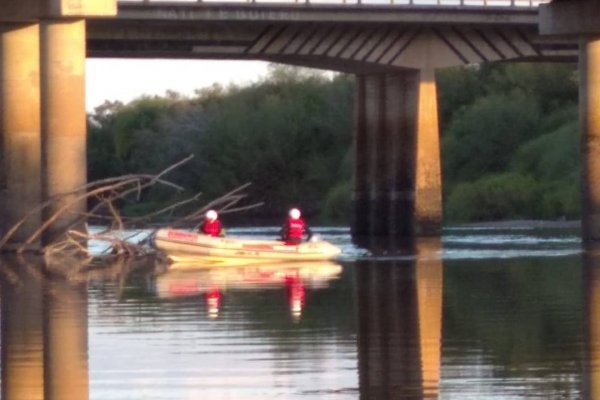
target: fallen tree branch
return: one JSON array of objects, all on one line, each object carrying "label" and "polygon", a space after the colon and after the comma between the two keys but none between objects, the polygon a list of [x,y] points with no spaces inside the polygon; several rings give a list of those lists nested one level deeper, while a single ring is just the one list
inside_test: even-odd
[{"label": "fallen tree branch", "polygon": [[[165,175],[188,162],[194,156],[189,156],[154,175],[144,174],[130,174],[119,177],[108,178],[86,184],[68,193],[54,196],[33,209],[0,238],[0,249],[1,251],[27,219],[38,213],[43,213],[48,207],[56,207],[51,215],[46,217],[38,228],[17,248],[16,252],[21,252],[39,238],[61,218],[68,213],[76,216],[59,231],[52,233],[56,240],[45,245],[43,252],[48,255],[74,255],[83,253],[92,258],[87,243],[92,240],[97,240],[107,244],[107,250],[111,255],[136,256],[147,254],[150,250],[147,245],[147,238],[154,232],[150,230],[147,237],[137,243],[131,239],[141,231],[138,231],[124,238],[121,233],[133,227],[148,226],[157,218],[198,201],[203,193],[197,193],[192,196],[141,216],[131,217],[122,216],[117,206],[119,200],[140,199],[143,191],[155,185],[161,185],[177,191],[185,190],[181,186],[163,179]],[[240,193],[251,184],[245,183],[216,199],[210,201],[189,214],[174,221],[171,226],[195,227],[203,218],[208,209],[215,208],[224,214],[248,210],[261,206],[262,202],[244,206],[238,206],[247,195]],[[106,228],[93,233],[82,231],[76,227],[91,219],[107,221]],[[98,200],[87,212],[74,213],[71,209],[89,199]]]}]

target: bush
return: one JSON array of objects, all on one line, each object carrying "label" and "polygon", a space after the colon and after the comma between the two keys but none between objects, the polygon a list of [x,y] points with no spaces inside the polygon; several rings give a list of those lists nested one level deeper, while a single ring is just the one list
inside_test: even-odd
[{"label": "bush", "polygon": [[537,105],[529,99],[518,97],[512,97],[501,95],[493,95],[478,100],[471,106],[457,113],[454,118],[450,128],[443,138],[444,174],[446,179],[452,183],[476,179],[485,174],[502,172],[507,170],[512,155],[522,143],[535,137],[539,134],[540,117]]},{"label": "bush", "polygon": [[571,175],[579,170],[579,131],[577,119],[563,125],[553,132],[536,138],[522,145],[515,154],[511,163],[511,169],[516,172],[532,174],[536,179],[549,182],[563,179],[567,176]]},{"label": "bush", "polygon": [[446,203],[446,215],[448,220],[454,222],[463,222],[517,218],[527,218],[531,217],[536,207],[538,195],[538,184],[532,177],[515,173],[506,173],[495,175],[489,175],[474,182],[458,184],[450,194]]}]

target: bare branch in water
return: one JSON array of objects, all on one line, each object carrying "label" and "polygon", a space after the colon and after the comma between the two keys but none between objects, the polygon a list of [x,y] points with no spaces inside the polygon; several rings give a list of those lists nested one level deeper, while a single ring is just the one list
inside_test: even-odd
[{"label": "bare branch in water", "polygon": [[[168,167],[155,175],[145,174],[132,174],[104,179],[88,183],[68,193],[54,196],[32,210],[8,231],[0,240],[1,251],[27,219],[41,212],[48,207],[59,204],[58,210],[44,220],[41,225],[16,251],[21,252],[30,244],[37,239],[62,216],[70,211],[73,206],[89,199],[97,199],[96,203],[88,212],[80,213],[56,235],[57,239],[45,246],[43,252],[48,255],[87,254],[90,259],[86,241],[97,240],[107,243],[108,251],[113,255],[136,256],[148,253],[147,238],[138,243],[132,242],[132,236],[139,235],[139,230],[128,237],[120,237],[115,234],[115,229],[122,232],[133,227],[148,225],[156,218],[172,212],[182,207],[199,201],[201,193],[197,194],[141,216],[133,217],[123,217],[116,206],[116,201],[133,198],[140,200],[143,191],[155,185],[160,185],[178,191],[184,191],[182,187],[163,178],[166,174],[183,165],[193,158],[192,155]],[[209,202],[188,215],[179,218],[170,225],[181,227],[196,228],[208,209],[217,208],[222,213],[230,213],[249,210],[260,206],[264,203],[257,203],[245,206],[237,206],[247,196],[240,192],[251,184],[245,183],[222,196]],[[107,221],[107,228],[94,233],[82,232],[74,228],[89,219],[102,220]],[[149,230],[149,236],[154,232]]]}]

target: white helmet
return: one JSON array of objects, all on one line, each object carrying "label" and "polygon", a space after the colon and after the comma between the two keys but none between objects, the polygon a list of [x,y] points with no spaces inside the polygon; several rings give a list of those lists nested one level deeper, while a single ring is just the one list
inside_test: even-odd
[{"label": "white helmet", "polygon": [[293,219],[297,219],[300,218],[301,214],[300,210],[296,208],[292,208],[289,212],[289,217]]},{"label": "white helmet", "polygon": [[217,219],[218,215],[216,211],[214,210],[208,210],[206,213],[206,219],[210,221],[214,221]]}]

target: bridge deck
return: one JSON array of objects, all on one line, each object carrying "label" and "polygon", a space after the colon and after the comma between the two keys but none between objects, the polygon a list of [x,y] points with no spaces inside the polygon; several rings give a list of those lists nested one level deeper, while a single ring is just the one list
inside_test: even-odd
[{"label": "bridge deck", "polygon": [[[381,4],[404,6],[430,6],[451,7],[455,6],[462,7],[525,7],[537,8],[541,4],[549,2],[551,0],[225,0],[229,3],[257,3],[280,4],[299,3],[316,5],[319,4],[335,4],[339,5],[362,4],[368,5]],[[190,4],[197,3],[203,3],[222,2],[222,0],[125,0],[121,0],[118,4],[135,3],[140,3],[144,4],[155,3],[186,3]]]},{"label": "bridge deck", "polygon": [[120,1],[116,18],[88,19],[88,57],[243,59],[254,59],[356,72],[395,68],[417,68],[427,58],[421,52],[428,47],[435,58],[435,67],[495,61],[517,60],[526,61],[576,61],[578,44],[564,40],[541,38],[538,34],[538,8],[533,6],[542,2],[526,0],[448,0],[409,0],[394,0],[393,4],[358,0],[341,4],[328,3],[322,0],[298,3],[257,0],[259,2],[227,1]]}]

